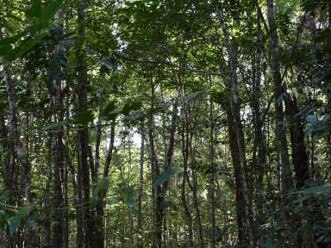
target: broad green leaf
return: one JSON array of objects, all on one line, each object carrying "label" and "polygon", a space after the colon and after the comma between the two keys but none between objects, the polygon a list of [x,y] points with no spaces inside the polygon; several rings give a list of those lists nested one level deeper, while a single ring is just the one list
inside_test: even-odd
[{"label": "broad green leaf", "polygon": [[17,213],[18,216],[22,218],[24,218],[28,217],[31,212],[35,207],[35,205],[33,204],[31,204],[20,208],[18,212]]},{"label": "broad green leaf", "polygon": [[121,111],[117,106],[115,101],[110,101],[103,110],[100,114],[100,119],[107,120],[107,121],[112,120],[114,120],[121,112]]},{"label": "broad green leaf", "polygon": [[134,188],[132,186],[128,186],[123,189],[124,199],[125,197],[125,202],[130,208],[134,208],[135,206],[135,197]]},{"label": "broad green leaf", "polygon": [[199,98],[207,91],[203,90],[200,90],[202,91],[193,92],[187,95],[180,98],[181,101],[187,102],[191,102],[195,101]]},{"label": "broad green leaf", "polygon": [[55,131],[59,129],[59,128],[69,123],[68,121],[62,121],[60,122],[54,122],[47,125],[43,127],[42,128],[43,131],[52,131],[50,130]]},{"label": "broad green leaf", "polygon": [[42,14],[41,16],[42,22],[44,25],[48,25],[48,24],[52,19],[61,6],[63,1],[64,0],[54,0],[52,3],[47,6],[42,10]]},{"label": "broad green leaf", "polygon": [[284,99],[284,97],[285,97],[287,96],[283,93],[282,92],[276,100],[276,104],[279,106],[281,106]]},{"label": "broad green leaf", "polygon": [[20,33],[11,37],[1,39],[0,42],[0,56],[2,56],[9,60],[11,59],[12,53],[17,42],[18,44],[19,40],[27,34],[27,31],[24,31]]},{"label": "broad green leaf", "polygon": [[36,18],[41,19],[42,11],[42,1],[40,0],[32,0],[31,8],[30,8],[25,12],[28,17]]},{"label": "broad green leaf", "polygon": [[[48,30],[44,28],[49,24],[61,5],[63,0],[55,0],[50,4],[43,8],[41,0],[33,0],[32,3],[31,8],[26,11],[26,14],[28,17],[38,19],[36,20],[32,20],[33,24],[29,26],[24,30],[18,34],[12,37],[9,37],[0,41],[0,55],[5,57],[7,60],[12,61],[23,56],[39,43],[48,35]],[[24,37],[26,38],[21,41],[19,40]],[[28,34],[30,36],[25,37]]]},{"label": "broad green leaf", "polygon": [[326,196],[331,194],[331,189],[321,185],[315,185],[317,186],[312,186],[296,192],[297,193],[301,193],[307,195],[326,195]]},{"label": "broad green leaf", "polygon": [[314,114],[309,114],[311,115],[307,115],[306,120],[307,123],[310,124],[315,125],[318,121],[318,120]]},{"label": "broad green leaf", "polygon": [[155,188],[159,186],[165,182],[165,181],[169,180],[172,175],[175,174],[176,170],[173,168],[169,168],[165,169],[154,181],[153,179],[153,185],[152,183],[153,188]]},{"label": "broad green leaf", "polygon": [[22,42],[21,43],[21,44],[11,51],[9,55],[10,56],[10,60],[14,60],[23,56],[28,52],[35,46],[41,42],[48,34],[49,33],[45,30],[41,32],[36,34],[32,37],[29,38]]},{"label": "broad green leaf", "polygon": [[223,230],[218,226],[216,226],[213,231],[214,233],[215,240],[220,241],[222,240],[224,234],[224,230]]},{"label": "broad green leaf", "polygon": [[212,101],[216,103],[221,105],[224,109],[227,109],[228,107],[228,100],[231,93],[230,90],[229,90],[225,88],[218,88],[216,89],[212,89],[210,92],[210,96]]},{"label": "broad green leaf", "polygon": [[53,1],[49,4],[45,6],[42,5],[42,1],[40,0],[33,0],[32,3],[31,8],[26,11],[26,15],[31,18],[35,18],[38,19],[39,23],[35,23],[35,25],[39,26],[40,28],[45,27],[48,25],[59,9],[61,7],[63,0],[55,0]]},{"label": "broad green leaf", "polygon": [[108,178],[103,178],[99,180],[95,186],[93,191],[92,204],[95,205],[101,200],[100,197],[100,195],[106,192],[109,187],[109,182]]},{"label": "broad green leaf", "polygon": [[142,105],[141,101],[136,101],[128,100],[130,101],[126,102],[122,109],[122,113],[125,115],[127,115],[131,112],[129,111],[136,111],[140,109],[141,109]]},{"label": "broad green leaf", "polygon": [[99,194],[104,192],[108,189],[109,185],[109,181],[108,178],[103,178],[101,179],[97,182],[97,183],[95,187],[94,194]]},{"label": "broad green leaf", "polygon": [[306,118],[307,126],[307,130],[314,138],[319,137],[320,137],[326,133],[327,129],[329,117],[329,114],[323,115],[321,119],[319,119],[313,114],[309,114]]},{"label": "broad green leaf", "polygon": [[93,121],[94,120],[94,116],[92,112],[93,111],[88,110],[86,111],[84,111],[78,114],[73,117],[73,123],[78,124],[86,124]]},{"label": "broad green leaf", "polygon": [[9,231],[10,235],[12,236],[17,230],[20,226],[23,220],[28,217],[31,212],[34,208],[35,206],[33,204],[20,208],[16,214],[8,219]]},{"label": "broad green leaf", "polygon": [[8,219],[9,231],[9,232],[11,236],[16,232],[19,227],[20,227],[22,218],[16,215]]}]

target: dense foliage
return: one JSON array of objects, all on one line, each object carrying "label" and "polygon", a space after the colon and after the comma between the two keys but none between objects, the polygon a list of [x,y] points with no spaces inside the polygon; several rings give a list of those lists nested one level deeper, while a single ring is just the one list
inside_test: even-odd
[{"label": "dense foliage", "polygon": [[119,247],[155,248],[196,247],[298,247],[302,248],[331,247],[331,3],[326,0],[218,0],[203,1],[189,0],[28,0],[0,0],[0,168],[0,247],[75,247],[84,248]]}]

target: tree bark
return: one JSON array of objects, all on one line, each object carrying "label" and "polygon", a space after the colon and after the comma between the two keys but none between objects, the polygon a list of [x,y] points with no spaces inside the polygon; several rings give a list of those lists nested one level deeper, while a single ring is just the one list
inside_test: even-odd
[{"label": "tree bark", "polygon": [[281,76],[280,67],[277,27],[275,19],[274,6],[274,0],[267,0],[267,8],[269,27],[269,37],[271,52],[271,60],[270,64],[272,72],[273,78],[274,89],[275,99],[275,113],[276,129],[275,133],[276,143],[276,147],[278,151],[279,157],[278,161],[280,170],[281,184],[281,190],[283,198],[293,186],[293,180],[291,174],[290,166],[286,133],[285,118],[283,107],[283,100],[284,94],[286,90]]},{"label": "tree bark", "polygon": [[[165,213],[165,197],[168,189],[169,183],[169,178],[165,180],[159,185],[152,186],[153,212],[154,218],[153,224],[155,228],[154,231],[152,248],[161,248],[163,245],[163,228]],[[155,128],[153,112],[155,109],[155,86],[153,82],[151,85],[151,110],[149,118],[148,129],[148,134],[151,156],[151,171],[153,183],[160,176],[161,170],[159,163],[155,141],[154,134],[155,136]],[[177,110],[177,106],[175,103],[174,108],[174,113],[172,116],[170,134],[169,141],[165,156],[164,170],[171,170],[172,163],[173,159],[174,149],[175,136],[176,124],[175,126]]]},{"label": "tree bark", "polygon": [[[215,172],[216,166],[214,160],[215,162],[215,156],[214,135],[215,137],[214,130],[214,109],[212,100],[210,100],[209,112],[210,130],[209,145],[210,149],[209,160],[209,165],[211,169],[208,181],[209,186],[208,187],[209,205],[210,227],[210,246],[211,248],[215,248],[216,244],[216,239],[215,234],[216,228],[215,197]],[[209,80],[210,82],[210,78],[209,76]]]},{"label": "tree bark", "polygon": [[187,117],[186,108],[185,103],[183,103],[183,111],[182,132],[182,138],[181,136],[182,142],[182,146],[183,168],[183,173],[181,187],[181,196],[182,204],[184,208],[185,218],[187,225],[189,238],[188,243],[189,246],[193,246],[193,230],[192,217],[188,203],[186,197],[187,193],[186,188],[186,183],[189,179],[188,174],[188,167],[189,145],[189,141]]},{"label": "tree bark", "polygon": [[[253,166],[255,168],[255,193],[256,213],[257,225],[258,227],[262,226],[265,222],[264,201],[264,179],[266,168],[267,159],[266,140],[264,129],[264,121],[261,108],[261,90],[262,68],[263,42],[263,35],[261,21],[262,23],[262,18],[260,14],[259,15],[260,7],[258,1],[254,3],[256,4],[257,20],[256,19],[257,27],[257,45],[253,61],[253,70],[252,74],[253,78],[252,82],[253,86],[252,99],[251,103],[252,107],[253,116],[254,134],[254,142],[252,162]],[[263,236],[263,230],[257,230],[257,234],[261,237]],[[256,237],[258,242],[259,238],[260,237]]]},{"label": "tree bark", "polygon": [[137,224],[138,236],[137,248],[142,248],[144,247],[143,224],[142,201],[144,186],[144,165],[145,157],[144,159],[145,153],[145,133],[144,124],[142,121],[141,130],[140,129],[141,134],[140,155],[139,168],[139,184],[138,203]]},{"label": "tree bark", "polygon": [[[17,201],[18,204],[27,206],[31,204],[31,185],[30,164],[27,152],[24,147],[22,142],[20,138],[20,134],[18,126],[17,113],[16,101],[15,90],[15,82],[8,64],[4,64],[2,70],[5,83],[6,87],[7,96],[9,111],[9,132],[10,142],[12,145],[13,166],[14,178],[18,178],[20,168],[19,163],[22,168],[21,182],[22,188],[18,190],[17,196],[19,199],[20,195],[23,199],[23,202]],[[33,247],[36,241],[35,238],[35,234],[31,225],[32,224],[28,222],[26,226],[25,235],[26,245]],[[15,172],[18,172],[16,177]],[[0,39],[2,38],[0,35]]]},{"label": "tree bark", "polygon": [[[64,196],[66,187],[65,172],[64,174],[65,160],[63,148],[63,141],[62,141],[64,133],[63,127],[59,127],[55,133],[50,133],[52,169],[53,167],[54,188],[53,211],[54,222],[52,236],[52,247],[67,247],[68,245],[66,237],[68,236],[67,229],[68,221],[66,217],[65,200]],[[59,58],[64,57],[63,52],[64,50],[59,43],[51,53],[48,65],[48,81],[50,97],[50,107],[52,115],[52,121],[55,123],[61,123],[64,119],[64,111],[62,89],[61,81],[62,75],[61,61],[59,61]],[[62,18],[62,11],[60,10],[56,17],[60,22]],[[61,32],[62,32],[62,27],[55,27]]]},{"label": "tree bark", "polygon": [[309,163],[305,145],[304,134],[303,127],[300,119],[299,112],[300,112],[298,108],[296,99],[294,95],[286,94],[285,98],[286,110],[286,114],[290,120],[289,127],[290,135],[291,139],[292,157],[293,164],[295,173],[296,183],[296,188],[302,188],[309,179]]},{"label": "tree bark", "polygon": [[240,114],[240,103],[238,81],[237,71],[238,63],[238,57],[234,46],[231,41],[227,26],[225,22],[221,6],[217,5],[216,12],[224,37],[225,46],[227,50],[229,59],[228,63],[229,69],[227,76],[225,78],[225,82],[226,88],[229,94],[228,99],[228,106],[226,106],[230,147],[235,176],[237,224],[238,226],[238,238],[240,247],[254,247],[255,238],[254,237],[254,228],[252,224],[252,213],[250,197],[247,190],[246,169],[245,171],[246,163],[245,146],[243,129]]},{"label": "tree bark", "polygon": [[[93,236],[94,224],[92,220],[90,201],[90,168],[88,159],[89,149],[89,134],[87,124],[82,124],[79,128],[77,135],[78,159],[78,187],[80,199],[79,200],[79,204],[81,204],[81,214],[83,229],[83,240],[82,242],[83,248],[96,247],[92,244]],[[87,69],[85,53],[86,31],[86,4],[84,1],[79,4],[77,11],[78,15],[77,23],[78,27],[77,50],[76,55],[80,65],[77,65],[77,91],[76,89],[78,114],[84,114],[88,107],[87,96],[88,88]]]}]

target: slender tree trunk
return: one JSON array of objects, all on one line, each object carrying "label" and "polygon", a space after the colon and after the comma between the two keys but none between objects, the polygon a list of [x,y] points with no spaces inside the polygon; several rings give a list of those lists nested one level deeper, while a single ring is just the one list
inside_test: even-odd
[{"label": "slender tree trunk", "polygon": [[140,164],[139,173],[139,184],[138,203],[137,224],[138,236],[137,248],[142,248],[144,247],[143,228],[143,220],[142,205],[142,201],[144,186],[144,164],[145,158],[144,160],[145,152],[145,134],[144,123],[142,122],[141,128],[140,133],[141,131],[141,138],[140,153],[140,157],[139,166]]},{"label": "slender tree trunk", "polygon": [[198,185],[197,174],[195,170],[193,168],[192,173],[192,179],[193,183],[192,188],[193,198],[193,202],[195,210],[196,219],[198,230],[199,244],[201,248],[203,248],[205,247],[203,231],[201,216],[198,197]]},{"label": "slender tree trunk", "polygon": [[[14,151],[10,141],[6,124],[3,110],[5,109],[4,106],[0,106],[0,132],[1,154],[1,161],[2,169],[1,167],[4,183],[4,191],[8,193],[8,199],[7,201],[9,205],[16,205],[16,201],[18,196],[17,187],[17,177],[16,168],[13,163],[13,153],[10,151]],[[3,246],[11,248],[15,246],[15,237],[16,236],[12,237],[6,233],[2,235],[3,239]]]},{"label": "slender tree trunk", "polygon": [[[105,247],[105,232],[104,227],[105,229],[104,210],[105,204],[104,200],[106,196],[107,192],[108,191],[103,191],[99,197],[99,199],[94,208],[95,210],[95,227],[93,237],[93,246],[96,247],[101,247],[99,248]],[[105,165],[103,173],[103,179],[107,179],[109,175],[110,167],[114,151],[115,133],[115,123],[113,122],[111,126],[110,133],[110,141],[108,149],[106,154]],[[96,175],[98,175],[100,171],[96,170]]]},{"label": "slender tree trunk", "polygon": [[[153,224],[155,228],[154,231],[152,248],[162,248],[162,219],[161,221],[162,213],[159,212],[162,211],[160,204],[162,195],[161,197],[162,190],[161,185],[157,185],[156,187],[152,187],[153,210],[154,219]],[[158,160],[156,150],[154,135],[154,121],[153,112],[155,104],[154,102],[155,96],[155,87],[153,84],[151,87],[152,91],[151,98],[151,111],[149,119],[149,129],[148,133],[149,137],[149,142],[151,154],[151,167],[152,179],[153,181],[160,176],[160,169]]]},{"label": "slender tree trunk", "polygon": [[269,36],[271,52],[271,60],[270,64],[272,72],[273,78],[274,89],[275,99],[275,110],[276,132],[275,130],[276,146],[278,151],[279,157],[279,163],[281,182],[281,186],[282,196],[286,195],[289,189],[293,188],[293,180],[291,174],[286,134],[285,117],[283,107],[283,99],[285,91],[286,90],[281,76],[279,55],[278,40],[277,27],[275,19],[274,6],[274,0],[267,0],[267,9],[269,26],[270,32]]},{"label": "slender tree trunk", "polygon": [[3,74],[6,86],[7,93],[9,109],[9,125],[10,137],[14,145],[15,158],[17,157],[23,168],[22,182],[23,187],[22,190],[24,198],[24,203],[27,204],[30,202],[30,167],[28,159],[27,154],[20,139],[20,134],[18,130],[18,126],[16,106],[15,91],[14,92],[15,87],[15,83],[12,77],[12,75],[7,65],[4,65]]},{"label": "slender tree trunk", "polygon": [[63,164],[64,160],[61,149],[59,145],[58,135],[54,135],[56,136],[51,136],[52,142],[51,148],[52,152],[53,167],[54,179],[54,185],[53,214],[53,218],[54,220],[52,244],[53,247],[59,247],[59,248],[64,246],[64,238],[63,234],[64,224],[64,199],[62,189],[62,180],[60,171]]},{"label": "slender tree trunk", "polygon": [[240,114],[240,103],[237,72],[238,63],[238,59],[236,50],[230,39],[230,36],[228,32],[228,28],[224,20],[221,6],[217,6],[217,14],[224,37],[225,45],[228,52],[229,60],[229,70],[228,75],[225,79],[225,83],[227,90],[231,93],[228,100],[228,105],[226,108],[231,155],[234,168],[236,191],[236,205],[237,217],[238,233],[239,245],[242,247],[254,247],[255,240],[254,235],[254,230],[252,222],[252,213],[250,196],[248,195],[247,186],[247,182],[245,173],[246,161],[244,137],[243,129]]},{"label": "slender tree trunk", "polygon": [[[10,194],[9,204],[17,205],[20,197],[20,193],[18,188],[19,174],[19,167],[16,162],[17,156],[15,150],[15,145],[16,143],[12,136],[16,136],[13,132],[15,128],[15,124],[17,127],[16,112],[16,107],[15,102],[8,106],[1,106],[0,126],[1,130],[1,138],[2,148],[5,155],[7,151],[7,155],[3,161],[2,166],[5,183],[5,188]],[[4,96],[2,97],[7,98],[8,105],[9,103],[9,94],[8,89],[12,90],[11,95],[14,95],[12,84],[13,86],[13,80],[11,76],[11,73],[5,60],[0,57],[0,61],[3,65],[2,72],[6,87],[7,91],[7,97]],[[4,109],[8,107],[9,109],[9,122],[6,126],[5,116],[6,114]],[[3,38],[2,30],[0,28],[0,40],[4,39]],[[15,245],[14,239],[9,238],[13,241],[11,245]]]},{"label": "slender tree trunk", "polygon": [[[91,237],[93,228],[92,227],[90,212],[90,169],[88,161],[88,157],[89,147],[88,145],[89,141],[89,136],[87,126],[83,125],[78,132],[78,174],[81,181],[79,190],[81,191],[81,196],[80,203],[82,204],[82,208],[83,214],[82,212],[84,231],[84,247],[90,247]],[[86,110],[86,102],[87,98],[86,93],[86,89],[81,88],[79,100],[80,111],[82,114],[85,108]]]},{"label": "slender tree trunk", "polygon": [[[329,175],[329,181],[331,178],[331,119],[329,116],[329,120],[327,124],[327,136],[326,138],[328,153],[327,157],[329,162]],[[330,112],[331,106],[331,89],[329,88],[328,87],[327,94],[327,108]],[[328,7],[328,22],[329,24],[328,29],[330,33],[331,31],[331,2],[329,2]],[[330,51],[331,45],[331,35],[328,35],[325,46],[326,47],[326,51]],[[326,53],[327,58],[327,62],[328,60],[330,64],[331,62],[331,56],[329,52],[328,56]],[[331,82],[330,77],[329,77],[326,84],[330,86]],[[329,115],[331,115],[330,113],[329,111]]]},{"label": "slender tree trunk", "polygon": [[10,146],[8,132],[6,125],[3,111],[4,107],[0,105],[0,133],[1,149],[1,153],[6,155],[3,155],[1,161],[3,178],[4,180],[4,189],[9,192],[10,192],[10,198],[8,202],[9,204],[13,204],[14,206],[16,196],[17,194],[17,189],[15,189],[15,185],[17,181],[16,173],[14,169],[15,169],[15,166],[12,166],[12,155],[10,155]]},{"label": "slender tree trunk", "polygon": [[[99,202],[97,202],[93,209],[93,219],[94,217],[95,228],[93,236],[93,245],[97,246],[98,247],[104,247],[104,222],[103,199],[99,199]],[[95,157],[94,161],[94,165],[91,169],[92,173],[92,178],[93,186],[96,186],[98,182],[99,178],[100,158],[100,154],[101,132],[101,121],[99,120],[97,124],[96,131]]]},{"label": "slender tree trunk", "polygon": [[106,156],[105,167],[104,166],[103,177],[106,178],[107,178],[109,174],[110,168],[111,163],[114,151],[115,133],[115,122],[113,122],[111,126],[110,133],[110,141],[108,149]]},{"label": "slender tree trunk", "polygon": [[[93,243],[93,230],[95,230],[91,212],[90,199],[90,190],[91,186],[90,181],[90,168],[88,156],[89,152],[89,134],[87,124],[84,124],[79,127],[77,139],[78,144],[78,175],[79,181],[78,188],[80,192],[80,198],[83,232],[83,248],[95,247]],[[85,51],[86,29],[86,13],[87,5],[83,0],[78,6],[78,11],[77,9],[78,17],[77,21],[78,27],[77,50],[76,56],[79,63],[77,66],[77,92],[76,92],[78,104],[78,114],[84,114],[88,108],[87,96],[88,90],[87,68]]]},{"label": "slender tree trunk", "polygon": [[[152,192],[154,219],[154,232],[152,246],[154,248],[161,248],[163,245],[163,227],[165,215],[165,197],[168,189],[169,183],[169,177],[159,185],[154,185],[152,188]],[[153,183],[160,176],[161,170],[157,156],[157,152],[154,135],[154,130],[155,128],[153,112],[155,108],[155,86],[152,82],[151,89],[151,112],[149,118],[149,128],[148,133],[149,141],[151,156],[151,171]],[[176,122],[177,109],[177,105],[175,103],[171,123],[170,134],[169,141],[165,156],[164,170],[171,170],[172,163],[173,159],[174,149]]]},{"label": "slender tree trunk", "polygon": [[[20,194],[23,199],[23,203],[26,207],[31,204],[31,184],[30,165],[27,151],[26,151],[20,138],[20,134],[18,126],[17,113],[16,101],[15,90],[15,82],[13,78],[8,64],[4,64],[2,70],[5,83],[6,87],[7,97],[9,109],[9,132],[10,142],[13,146],[12,155],[14,159],[12,164],[15,169],[12,171],[18,173],[19,170],[18,162],[22,168],[21,183],[22,187],[19,191],[23,193],[16,195],[19,197]],[[32,226],[30,221],[26,225],[26,229],[24,233],[24,242],[26,246],[35,246],[35,234]],[[20,201],[18,204],[22,204]],[[19,247],[22,244],[18,244]],[[17,160],[15,163],[15,158]],[[13,177],[16,178],[16,175]],[[0,39],[2,38],[0,35]]]},{"label": "slender tree trunk", "polygon": [[186,197],[187,193],[186,188],[186,182],[189,180],[188,175],[188,164],[189,148],[188,144],[189,144],[188,136],[189,138],[187,127],[188,122],[187,124],[186,107],[184,102],[183,110],[183,114],[182,129],[182,145],[183,167],[183,175],[181,187],[181,198],[184,209],[186,223],[187,223],[189,239],[188,245],[193,247],[193,229],[192,218],[188,203]]},{"label": "slender tree trunk", "polygon": [[306,152],[303,127],[300,119],[299,112],[296,99],[294,95],[286,94],[285,100],[286,106],[286,113],[290,120],[289,126],[291,141],[292,155],[292,159],[294,167],[296,182],[296,187],[299,188],[303,187],[309,178],[309,165],[308,156]]},{"label": "slender tree trunk", "polygon": [[[264,122],[263,115],[261,115],[261,90],[262,68],[263,37],[261,22],[262,22],[260,13],[257,16],[257,46],[256,51],[254,56],[253,71],[253,82],[252,107],[253,114],[254,132],[253,164],[256,169],[255,172],[256,177],[255,182],[255,195],[257,222],[258,227],[262,226],[265,222],[264,201],[264,183],[263,183],[265,174],[267,158],[266,151],[266,139],[265,134],[263,128]],[[257,0],[256,3],[256,7],[257,13],[261,10]],[[257,233],[262,237],[262,230],[258,230]],[[257,237],[258,241],[260,239]]]},{"label": "slender tree trunk", "polygon": [[[210,152],[209,157],[210,155],[209,161],[210,165],[209,166],[211,167],[210,174],[208,180],[209,185],[208,189],[209,203],[209,207],[210,225],[210,246],[211,248],[215,248],[216,244],[216,236],[215,238],[216,230],[216,220],[215,209],[216,211],[215,204],[215,164],[214,159],[215,161],[214,132],[214,110],[213,103],[210,99],[209,120],[210,118],[210,136],[209,140],[210,146]],[[210,82],[210,77],[209,80]]]},{"label": "slender tree trunk", "polygon": [[[66,182],[64,177],[65,157],[64,157],[62,141],[64,133],[63,127],[59,127],[56,133],[50,133],[51,147],[51,154],[54,179],[54,189],[53,210],[54,226],[53,224],[52,247],[67,247],[66,237],[68,236],[67,229],[67,220],[66,216],[64,191]],[[61,123],[64,118],[64,111],[61,80],[60,80],[62,72],[61,67],[61,63],[58,58],[64,57],[62,45],[58,45],[51,54],[48,67],[48,71],[49,83],[48,81],[51,102],[50,103],[52,115],[52,119],[54,123]],[[60,11],[57,15],[58,20],[62,19],[62,12]],[[57,27],[61,33],[62,31],[62,27]]]}]

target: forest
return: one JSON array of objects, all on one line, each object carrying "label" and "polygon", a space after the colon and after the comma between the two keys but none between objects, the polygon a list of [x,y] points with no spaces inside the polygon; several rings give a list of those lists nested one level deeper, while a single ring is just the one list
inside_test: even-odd
[{"label": "forest", "polygon": [[331,0],[0,0],[0,248],[11,248],[278,248],[331,248]]}]

